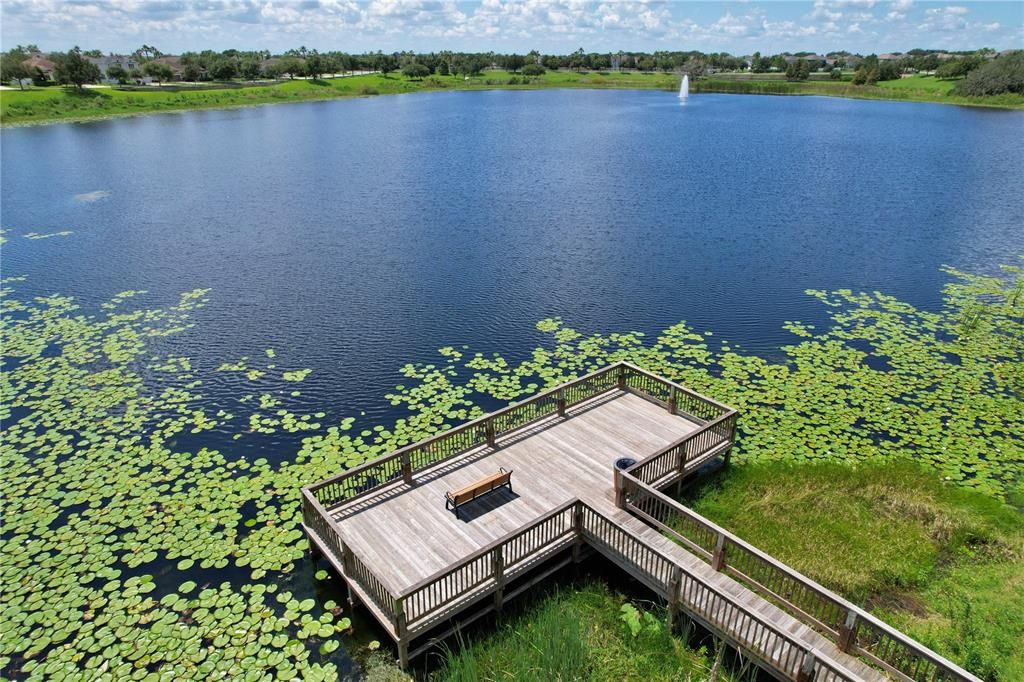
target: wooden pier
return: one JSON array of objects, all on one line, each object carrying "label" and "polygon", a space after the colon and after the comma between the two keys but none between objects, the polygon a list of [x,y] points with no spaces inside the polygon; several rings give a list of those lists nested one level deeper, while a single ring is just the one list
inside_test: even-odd
[{"label": "wooden pier", "polygon": [[[323,556],[395,641],[402,666],[437,642],[589,552],[600,554],[633,576],[667,602],[670,622],[684,615],[715,633],[776,678],[798,682],[844,680],[972,680],[977,678],[854,605],[703,518],[662,492],[713,458],[727,457],[736,437],[736,410],[622,361],[303,489],[303,525],[315,554]],[[512,489],[503,487],[460,506],[459,516],[446,509],[445,493],[461,489],[500,470],[514,470]],[[637,462],[621,471],[612,464],[625,456]]]}]

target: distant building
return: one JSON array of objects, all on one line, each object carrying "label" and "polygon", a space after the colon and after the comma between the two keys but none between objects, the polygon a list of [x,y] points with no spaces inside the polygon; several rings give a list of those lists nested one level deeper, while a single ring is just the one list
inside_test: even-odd
[{"label": "distant building", "polygon": [[55,63],[40,52],[35,52],[27,59],[22,63],[31,70],[33,79],[40,74],[44,80],[53,80],[53,74],[55,67]]},{"label": "distant building", "polygon": [[101,81],[109,83],[117,82],[115,78],[110,78],[107,74],[110,67],[117,64],[127,72],[140,67],[141,63],[135,56],[114,55],[109,55],[96,58],[92,57],[86,59],[98,67],[101,73]]},{"label": "distant building", "polygon": [[905,55],[901,53],[887,53],[879,55],[878,59],[881,61],[897,61],[905,57]]}]

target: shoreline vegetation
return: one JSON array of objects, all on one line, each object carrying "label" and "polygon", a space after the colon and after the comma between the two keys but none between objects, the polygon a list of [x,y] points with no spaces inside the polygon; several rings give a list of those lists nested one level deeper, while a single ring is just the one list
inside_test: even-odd
[{"label": "shoreline vegetation", "polygon": [[[409,411],[389,425],[322,411],[273,393],[277,377],[300,382],[313,370],[279,367],[273,348],[260,357],[208,358],[238,380],[238,399],[214,403],[205,398],[210,372],[161,341],[198,324],[192,315],[210,300],[206,289],[184,293],[175,305],[154,308],[143,290],[124,291],[89,309],[68,296],[21,293],[21,276],[7,277],[0,288],[4,344],[0,415],[5,421],[5,466],[0,476],[7,532],[0,540],[0,571],[6,590],[0,646],[0,676],[18,679],[138,678],[333,679],[354,659],[382,648],[378,641],[360,643],[363,627],[343,604],[344,592],[335,575],[311,563],[300,525],[299,487],[481,415],[483,399],[511,402],[623,358],[738,406],[742,415],[732,467],[685,499],[698,511],[828,586],[833,586],[988,680],[1020,680],[1024,582],[1024,424],[1019,420],[1024,392],[1024,268],[1006,265],[1000,276],[977,276],[951,269],[942,310],[925,311],[882,293],[810,290],[806,293],[831,309],[831,323],[819,330],[795,321],[783,326],[795,336],[781,361],[764,360],[681,322],[649,338],[637,332],[584,335],[553,317],[536,324],[547,340],[520,363],[467,348],[443,347],[434,362],[406,364],[388,401]],[[600,679],[600,670],[638,671],[658,680],[677,665],[700,674],[717,659],[672,645],[651,619],[629,610],[619,597],[585,592],[510,630],[513,638],[450,658],[439,676],[460,679],[459,669],[497,679],[506,660],[532,665],[518,679],[538,679],[536,669],[551,657],[558,612],[585,614],[572,654]],[[258,455],[263,436],[279,430],[301,437],[297,451],[274,461]],[[621,645],[605,648],[589,628],[613,632]],[[652,649],[633,647],[639,637],[649,637]],[[898,468],[908,458],[925,471]],[[549,648],[523,653],[532,640]],[[531,628],[541,639],[515,638]]]},{"label": "shoreline vegetation", "polygon": [[[6,127],[96,120],[116,117],[210,109],[221,109],[269,104],[435,91],[567,89],[643,89],[676,91],[680,77],[672,73],[551,71],[535,77],[504,71],[487,71],[469,78],[433,76],[413,80],[399,75],[366,74],[323,79],[297,79],[265,84],[225,84],[196,87],[179,85],[75,89],[53,86],[0,92],[0,126]],[[1024,110],[1024,95],[1010,93],[980,97],[963,97],[951,93],[957,81],[925,76],[914,76],[892,81],[880,81],[875,85],[855,85],[848,81],[820,80],[790,81],[758,74],[756,79],[744,74],[722,74],[691,81],[691,93],[759,94],[764,95],[804,95],[949,104]]]}]

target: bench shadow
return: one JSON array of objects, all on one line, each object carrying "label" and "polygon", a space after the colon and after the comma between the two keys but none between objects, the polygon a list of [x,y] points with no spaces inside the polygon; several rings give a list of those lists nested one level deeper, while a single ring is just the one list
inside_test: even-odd
[{"label": "bench shadow", "polygon": [[[502,487],[494,490],[482,496],[458,506],[457,519],[464,523],[469,523],[480,518],[493,511],[519,498],[519,494],[506,487]],[[450,514],[455,515],[451,510],[445,510]]]}]

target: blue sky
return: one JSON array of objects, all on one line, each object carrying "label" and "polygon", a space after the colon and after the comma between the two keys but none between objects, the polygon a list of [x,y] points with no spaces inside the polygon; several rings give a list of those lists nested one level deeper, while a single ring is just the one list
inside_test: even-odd
[{"label": "blue sky", "polygon": [[302,45],[323,50],[471,50],[569,52],[581,47],[588,51],[679,49],[728,52],[742,54],[806,50],[820,52],[843,49],[861,53],[903,51],[916,47],[955,49],[1024,48],[1024,2],[923,2],[916,0],[841,0],[717,2],[667,2],[656,0],[484,0],[477,2],[442,0],[4,0],[0,6],[0,40],[4,49],[20,43],[38,43],[44,50],[65,49],[73,45],[117,52],[132,51],[145,42],[169,53],[208,48],[268,49],[278,51]]}]

